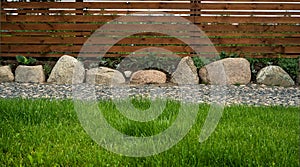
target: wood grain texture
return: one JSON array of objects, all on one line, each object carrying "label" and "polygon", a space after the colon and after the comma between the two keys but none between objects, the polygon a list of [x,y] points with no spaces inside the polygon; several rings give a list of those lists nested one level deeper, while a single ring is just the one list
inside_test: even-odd
[{"label": "wood grain texture", "polygon": [[[118,1],[110,2],[33,2],[28,3],[22,2],[1,2],[0,30],[1,56],[15,56],[19,54],[34,57],[59,57],[64,53],[76,56],[82,51],[82,47],[85,42],[93,43],[93,46],[85,47],[86,56],[95,56],[106,51],[107,46],[121,39],[107,51],[106,56],[125,56],[129,53],[152,47],[163,48],[177,53],[181,56],[193,55],[194,50],[187,44],[192,44],[196,47],[201,47],[203,53],[208,52],[213,53],[212,46],[219,52],[223,51],[240,53],[241,56],[260,57],[296,57],[300,55],[300,11],[300,0],[289,0],[288,3],[278,0],[235,0],[192,1],[160,2],[155,0],[151,2],[122,2]],[[203,33],[195,33],[187,31],[186,24],[182,24],[174,15],[168,16],[145,16],[137,15],[126,18],[124,22],[114,25],[123,31],[117,32],[113,31],[103,33],[106,36],[89,38],[94,32],[108,22],[118,18],[123,15],[135,13],[137,11],[155,9],[181,16],[200,28]],[[131,34],[132,36],[128,38],[124,32],[130,32],[133,26],[138,26],[146,33]],[[176,28],[167,28],[167,32],[162,31],[160,34],[150,32],[154,29],[165,30],[170,23]],[[171,38],[166,34],[177,34]],[[144,24],[137,23],[137,19]],[[185,43],[180,39],[185,38]]]}]

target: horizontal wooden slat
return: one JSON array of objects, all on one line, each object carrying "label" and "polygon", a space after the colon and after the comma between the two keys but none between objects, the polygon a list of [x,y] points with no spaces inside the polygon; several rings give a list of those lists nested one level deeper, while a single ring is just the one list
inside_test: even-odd
[{"label": "horizontal wooden slat", "polygon": [[[288,33],[284,32],[280,33],[281,32],[275,33],[265,33],[245,32],[236,33],[232,32],[228,32],[224,31],[226,32],[205,32],[205,36],[209,37],[210,38],[226,38],[230,37],[241,38],[267,38],[271,37],[292,38],[298,38],[300,37],[300,33]],[[89,37],[94,32],[4,32],[0,34],[4,37],[12,37],[10,36],[19,37],[46,37],[44,38],[51,37],[63,38],[66,37]],[[114,35],[121,38],[124,37],[124,33],[119,33],[123,36],[121,36],[116,32],[112,32],[110,33],[106,32],[105,35]],[[180,36],[177,38],[181,38]]]},{"label": "horizontal wooden slat", "polygon": [[[93,33],[91,31],[101,27],[101,25],[89,24],[10,24],[12,25],[7,24],[3,24],[1,27],[2,30],[8,30],[8,32],[2,32],[2,35],[25,36],[46,36],[44,37],[51,36],[49,37],[58,36],[89,36]],[[219,37],[228,36],[240,37],[253,36],[258,36],[265,37],[272,36],[276,37],[280,36],[285,37],[300,37],[299,26],[280,25],[274,26],[270,26],[248,25],[199,25],[199,28],[204,31],[207,36],[221,36]],[[54,30],[50,32],[45,31],[33,32],[16,32],[13,30]],[[117,32],[106,32],[102,34],[109,35],[124,35],[124,32],[119,33]],[[133,25],[122,25],[122,30],[130,29]],[[78,32],[73,32],[67,31],[69,32],[53,31],[56,30],[72,30],[73,28]],[[157,25],[157,28],[161,27],[161,30],[165,30],[163,25]],[[147,27],[147,25],[139,25],[143,30],[143,27]],[[220,26],[223,28],[220,30]],[[78,31],[81,29],[83,31]],[[194,34],[193,32],[189,34]],[[181,34],[177,33],[179,35]]]},{"label": "horizontal wooden slat", "polygon": [[205,22],[214,23],[266,23],[292,23],[290,24],[299,23],[300,21],[300,17],[240,17],[218,16],[220,17],[214,16],[206,16],[208,17],[202,16],[195,16],[195,23],[201,23]]},{"label": "horizontal wooden slat", "polygon": [[257,46],[239,46],[235,47],[216,47],[218,51],[223,51],[235,53],[243,52],[254,53],[274,53],[272,54],[284,53],[288,54],[289,53],[300,53],[300,47],[294,47],[288,46],[290,47],[277,46],[273,47]]},{"label": "horizontal wooden slat", "polygon": [[3,23],[1,27],[2,30],[6,30],[11,32],[13,30],[39,30],[37,31],[46,30],[53,30],[51,31],[60,30],[85,31],[98,30],[96,29],[101,28],[101,29],[97,31],[108,31],[115,32],[113,31],[123,32],[124,35],[127,32],[141,32],[148,31],[150,32],[155,31],[164,32],[166,31],[176,33],[176,34],[182,32],[181,35],[185,32],[190,33],[195,31],[195,29],[191,28],[191,26],[188,28],[187,24],[168,24],[170,25],[164,24],[137,24],[139,23],[133,24],[109,24],[111,25],[106,24],[104,28],[100,26],[104,25],[102,24],[85,24],[83,23],[69,24],[46,23],[48,24],[41,23],[39,24],[33,23],[35,24],[19,23]]},{"label": "horizontal wooden slat", "polygon": [[[18,55],[21,55],[27,57],[60,57],[64,54],[62,53],[46,53],[42,54],[38,53],[12,53],[1,52],[1,57],[14,57]],[[78,53],[73,54],[69,53],[67,54],[71,56],[77,57]]]},{"label": "horizontal wooden slat", "polygon": [[1,22],[62,22],[99,22],[108,22],[120,16],[113,16],[115,15],[107,16],[90,16],[78,15],[74,16],[66,15],[48,16],[43,15],[39,16],[29,15],[30,16],[22,15],[1,15]]},{"label": "horizontal wooden slat", "polygon": [[[237,25],[230,25],[226,24],[222,25],[218,24],[209,25],[201,24],[197,24],[202,31],[224,31],[229,32],[227,31],[243,32],[247,31],[248,32],[291,32],[289,33],[296,32],[300,32],[300,25],[259,25],[255,24]],[[95,30],[99,28],[104,24],[78,23],[74,24],[70,23],[58,24],[60,23],[49,23],[45,24],[43,23],[2,23],[0,26],[2,30],[10,30],[8,31],[17,30],[63,30],[84,31],[88,31]],[[118,25],[121,26],[123,31],[130,30],[133,28],[131,27],[136,25],[134,24],[130,24],[124,25]],[[152,27],[148,24],[139,24],[139,29],[146,30]],[[157,29],[163,31],[166,29],[166,25],[159,24],[157,25],[152,25]],[[219,29],[221,25],[222,29]],[[186,25],[181,25],[184,26]]]},{"label": "horizontal wooden slat", "polygon": [[[1,22],[46,22],[44,21],[51,22],[103,22],[108,22],[114,20],[119,16],[110,15],[112,16],[81,16],[83,15],[69,16],[62,15],[56,16],[27,16],[23,15],[13,16],[5,16],[1,15]],[[300,22],[300,17],[232,17],[226,16],[222,17],[212,16],[197,16],[193,17],[183,17],[191,21],[195,21],[195,23],[201,23],[205,22],[214,23],[289,23],[294,24]],[[126,17],[124,21],[129,22],[135,22],[141,20],[145,22],[158,21],[162,23],[168,23],[173,21],[169,19],[173,19],[177,17],[149,16],[132,16],[130,17]]]},{"label": "horizontal wooden slat", "polygon": [[260,3],[256,3],[254,0],[251,4],[245,3],[203,3],[173,2],[127,2],[79,2],[75,3],[69,2],[33,2],[29,3],[23,2],[2,2],[2,8],[27,8],[31,9],[50,8],[65,8],[80,9],[84,8],[95,9],[188,9],[192,8],[211,9],[229,9],[252,10],[295,10],[299,9],[299,4],[288,4],[283,2],[280,4]]},{"label": "horizontal wooden slat", "polygon": [[[99,54],[85,54],[73,53],[67,52],[69,53],[42,53],[44,54],[38,53],[22,53],[23,56],[30,57],[60,57],[65,54],[67,54],[71,56],[78,57],[99,57]],[[125,57],[129,55],[130,54],[120,54],[112,53],[108,53],[103,55],[106,57]],[[14,57],[17,55],[14,53],[2,53],[2,56],[5,57]],[[186,56],[193,56],[193,54],[177,54],[177,56],[185,57]],[[137,53],[136,52],[136,56],[144,55],[144,53],[141,54]]]},{"label": "horizontal wooden slat", "polygon": [[14,24],[8,23],[2,23],[4,24],[0,25],[2,30],[72,30],[77,31],[75,30],[86,31],[95,30],[101,27],[104,24],[80,24],[82,23],[74,24],[62,24],[50,23],[46,24],[36,23],[31,24],[23,23]]},{"label": "horizontal wooden slat", "polygon": [[288,53],[297,54],[299,56],[300,51],[300,47],[286,47],[284,51],[284,53]]},{"label": "horizontal wooden slat", "polygon": [[266,12],[259,11],[261,12],[253,11],[231,11],[226,10],[222,11],[195,11],[194,14],[198,14],[215,15],[224,15],[222,16],[231,15],[263,15],[265,17],[270,16],[283,15],[287,16],[294,15],[300,15],[300,12],[290,12],[274,11],[264,11]]},{"label": "horizontal wooden slat", "polygon": [[222,39],[215,38],[211,38],[212,43],[217,44],[240,44],[257,45],[287,45],[285,44],[294,45],[300,45],[300,38],[220,38]]},{"label": "horizontal wooden slat", "polygon": [[[45,10],[39,9],[26,9],[18,10],[4,9],[6,10],[1,10],[1,14],[6,15],[17,15],[15,14],[24,15],[73,15],[77,14],[86,15],[120,15],[138,13],[142,12],[143,11],[133,10],[121,11],[116,9],[114,10],[90,10],[92,9],[86,10],[79,9],[77,10],[71,10],[57,9],[53,10],[43,9]],[[224,10],[216,9],[218,10],[197,9],[187,10],[189,9],[183,10],[176,10],[171,9],[162,11],[161,12],[173,14],[181,14],[181,15],[185,14],[185,15],[189,14],[193,15],[194,14],[208,14],[229,15],[265,15],[263,16],[272,15],[284,15],[288,16],[293,15],[299,15],[300,13],[295,10],[285,10],[287,11],[279,10],[255,10],[251,11],[247,10],[248,11],[236,10]]]},{"label": "horizontal wooden slat", "polygon": [[254,2],[250,4],[248,3],[197,3],[195,4],[195,8],[198,8],[204,10],[210,9],[229,10],[299,10],[300,8],[300,4],[281,4],[263,3],[256,3]]},{"label": "horizontal wooden slat", "polygon": [[[1,45],[1,51],[4,52],[77,52],[81,51],[82,46],[79,45],[71,46],[45,45],[24,45],[20,46],[16,45]],[[267,46],[232,46],[228,47],[222,46],[218,46],[216,47],[218,51],[222,51],[223,50],[233,52],[251,52],[272,53],[300,53],[300,46],[273,46],[275,47]],[[114,46],[108,51],[111,52],[133,52],[144,48],[148,48],[150,46]],[[160,47],[169,50],[173,52],[193,52],[193,50],[188,47],[184,46],[162,46]],[[85,52],[104,52],[107,47],[93,46],[85,46],[84,49]],[[203,51],[204,52],[211,52],[212,47],[210,46],[203,46],[201,47]]]},{"label": "horizontal wooden slat", "polygon": [[[253,24],[249,24],[231,25],[226,24],[224,25],[220,24],[206,25],[202,23],[196,25],[204,31],[224,31],[247,32],[253,32],[260,33],[265,32],[263,33],[274,32],[299,32],[300,26],[300,25],[271,25]],[[222,27],[221,29],[219,28]]]},{"label": "horizontal wooden slat", "polygon": [[[254,58],[299,58],[299,55],[295,54],[282,54],[266,53],[262,53],[258,54],[253,52],[251,53],[235,52],[238,53],[239,57]],[[127,54],[122,54],[108,53],[104,55],[107,57],[125,57],[129,55]],[[197,54],[199,55],[191,54],[177,54],[177,56],[185,57],[186,56],[196,56],[207,57],[208,54]],[[97,57],[97,55],[93,54],[80,54],[81,55],[79,56],[86,57]],[[218,54],[209,54],[210,56],[208,57],[214,57],[220,55]],[[37,54],[32,56],[34,56],[40,57],[39,56],[38,54]],[[229,53],[230,53],[228,50],[226,51]],[[138,53],[135,55],[138,56]],[[75,54],[75,55],[79,55],[79,54]],[[227,50],[222,50],[225,51]]]},{"label": "horizontal wooden slat", "polygon": [[[94,15],[98,14],[107,15],[122,15],[127,14],[140,13],[137,11],[129,11],[111,10],[64,10],[60,9],[54,10],[43,10],[39,9],[33,10],[27,9],[29,10],[1,10],[1,13],[9,15],[10,14],[21,14],[32,15],[36,14],[51,15],[62,15],[79,14],[90,15],[94,14]],[[176,11],[172,9],[163,11],[164,13],[177,14],[193,14],[194,12],[189,10],[187,11]]]},{"label": "horizontal wooden slat", "polygon": [[217,32],[207,32],[206,35],[210,38],[299,38],[300,36],[300,34],[287,34],[283,32],[283,33],[249,33],[235,33]]},{"label": "horizontal wooden slat", "polygon": [[[261,58],[298,58],[299,56],[300,55],[290,54],[253,54],[239,53],[239,56],[242,57]],[[77,53],[46,53],[42,54],[38,53],[22,53],[23,56],[30,57],[60,57],[65,54],[67,54],[71,56],[77,57],[80,55]],[[105,54],[105,57],[125,57],[129,55],[127,54],[111,54],[107,53],[109,54]],[[14,53],[2,53],[1,56],[6,57],[14,57],[17,55]],[[99,54],[80,54],[81,57],[95,57],[99,56]],[[181,57],[188,56],[198,56],[200,55],[186,54],[176,54],[179,56],[183,56]]]},{"label": "horizontal wooden slat", "polygon": [[128,2],[130,3],[124,2],[78,2],[74,3],[70,2],[58,2],[60,3],[54,2],[30,2],[32,3],[20,2],[17,3],[13,2],[2,2],[2,8],[27,8],[31,9],[50,8],[65,8],[80,9],[84,8],[95,9],[190,9],[192,4],[188,3],[181,3],[171,2],[173,3],[165,2]]},{"label": "horizontal wooden slat", "polygon": [[[82,47],[81,45],[69,46],[48,45],[24,45],[20,46],[16,45],[1,45],[1,51],[6,52],[33,52],[31,51],[38,52],[80,52]],[[133,52],[137,50],[149,47],[150,46],[114,46],[108,51],[113,52]],[[185,46],[163,46],[159,48],[164,48],[168,50],[172,50],[174,52],[192,52],[192,50]],[[104,52],[109,47],[101,46],[87,46],[83,48],[88,52]],[[208,49],[210,48],[205,47]]]},{"label": "horizontal wooden slat", "polygon": [[[121,16],[109,15],[99,16],[91,15],[93,16],[85,15],[55,15],[57,16],[42,15],[1,15],[1,22],[61,22],[59,23],[68,22],[89,22],[87,23],[93,22],[96,24],[109,22],[120,17]],[[128,17],[123,17],[121,21],[125,23],[130,22],[153,22],[168,23],[173,22],[178,23],[182,23],[183,19],[178,16],[179,17],[169,16],[132,16]],[[193,17],[182,17],[189,20],[193,20]],[[187,21],[183,22],[187,24]],[[180,19],[179,21],[177,20]]]},{"label": "horizontal wooden slat", "polygon": [[24,45],[20,46],[14,45],[1,45],[1,51],[4,52],[12,52],[10,53],[19,52],[39,52],[79,52],[82,46],[76,45],[78,46],[66,46],[48,45]]},{"label": "horizontal wooden slat", "polygon": [[[1,14],[6,15],[77,15],[108,15],[122,15],[138,13],[138,11],[109,11],[105,10],[101,11],[94,11],[76,10],[72,11],[60,10],[7,10],[3,11],[2,9]],[[213,11],[204,11],[198,10],[196,11],[162,11],[165,13],[175,14],[183,16],[190,15],[198,15],[202,14],[209,15],[220,15],[224,16],[233,15],[261,15],[265,17],[270,16],[285,16],[300,15],[300,12],[292,11],[288,11],[284,12],[282,11],[264,11],[266,12],[258,11],[232,11],[228,10],[220,11],[217,10]]]},{"label": "horizontal wooden slat", "polygon": [[79,37],[24,37],[20,36],[22,37],[2,37],[0,38],[1,44],[84,44],[84,42],[89,38]]},{"label": "horizontal wooden slat", "polygon": [[[210,41],[215,44],[247,44],[252,45],[256,44],[267,45],[282,45],[286,44],[293,45],[300,45],[300,38],[234,38],[220,38],[200,39],[187,39],[183,42],[178,39],[174,38],[125,38],[118,42],[120,44],[130,44],[134,45],[151,44],[184,44],[185,41],[188,44],[199,44],[200,41],[202,44],[207,43]],[[84,44],[89,39],[84,37],[64,37],[60,38],[50,37],[1,37],[1,44]],[[114,44],[116,41],[116,39],[112,37],[100,37],[98,38],[93,38],[89,40],[89,43],[98,44]]]},{"label": "horizontal wooden slat", "polygon": [[44,31],[42,32],[2,32],[1,35],[4,36],[31,36],[48,37],[67,37],[84,36],[89,36],[94,32],[80,32],[82,31],[76,32],[62,32],[64,31],[58,32],[50,32]]}]

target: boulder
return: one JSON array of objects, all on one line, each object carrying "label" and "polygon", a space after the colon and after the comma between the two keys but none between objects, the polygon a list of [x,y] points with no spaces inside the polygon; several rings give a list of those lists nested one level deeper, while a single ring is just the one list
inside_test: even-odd
[{"label": "boulder", "polygon": [[191,57],[187,56],[187,57],[182,58],[177,67],[175,71],[171,76],[171,82],[178,84],[197,84],[199,83],[199,79],[198,75],[197,70]]},{"label": "boulder", "polygon": [[86,74],[86,83],[93,84],[118,84],[125,83],[125,79],[122,73],[117,70],[112,69],[105,67],[100,67],[98,68],[93,68],[87,71]]},{"label": "boulder", "polygon": [[209,64],[205,66],[199,70],[199,75],[201,78],[203,82],[210,84],[218,84],[225,85],[240,84],[244,85],[249,83],[251,79],[251,75],[250,64],[246,59],[242,58],[224,58],[226,59],[219,60]]},{"label": "boulder", "polygon": [[8,66],[0,66],[0,82],[12,82],[14,80],[14,76],[10,67]]},{"label": "boulder", "polygon": [[26,82],[41,83],[45,81],[45,76],[44,71],[42,65],[32,66],[19,65],[16,69],[15,72],[15,81],[18,82]]},{"label": "boulder", "polygon": [[257,83],[273,86],[281,86],[285,87],[292,86],[295,84],[291,77],[289,76],[287,72],[284,71],[281,67],[271,65],[273,66],[268,66],[261,69],[258,73],[256,79]]},{"label": "boulder", "polygon": [[133,73],[130,79],[130,83],[137,84],[159,84],[166,83],[166,74],[160,71],[156,70],[140,70]]},{"label": "boulder", "polygon": [[[58,61],[53,68],[47,81],[47,82],[51,82],[59,84],[64,84],[81,83],[83,82],[85,74],[85,70],[83,64],[73,57],[72,56],[64,55]],[[75,74],[74,76],[72,75]]]}]

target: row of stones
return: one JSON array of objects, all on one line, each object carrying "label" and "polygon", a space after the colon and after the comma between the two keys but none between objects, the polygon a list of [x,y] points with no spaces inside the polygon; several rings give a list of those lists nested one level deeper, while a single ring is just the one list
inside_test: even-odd
[{"label": "row of stones", "polygon": [[[123,75],[120,71],[104,67],[94,68],[86,70],[83,66],[82,63],[73,57],[64,54],[58,61],[52,70],[47,82],[52,83],[63,84],[82,83],[84,82],[92,84],[120,84],[126,82],[126,78],[129,79],[130,83],[137,84],[157,84],[166,83],[167,77],[165,73],[157,70],[143,70],[137,71],[132,74],[128,71]],[[219,84],[223,85],[240,84],[244,85],[249,83],[251,79],[250,63],[245,58],[228,58],[213,62],[203,67],[197,73],[197,69],[194,64],[192,59],[189,57],[183,57],[179,63],[176,69],[171,76],[171,82],[177,84],[198,84],[201,77],[202,82],[209,84]],[[8,66],[0,67],[0,82],[14,81],[19,82],[35,82],[40,83],[45,82],[45,77],[42,66],[25,66],[19,65],[15,72],[15,77]],[[293,86],[295,83],[287,73],[283,69],[278,66],[269,66],[262,69],[259,72],[257,76],[257,83],[268,85],[287,86]]]}]

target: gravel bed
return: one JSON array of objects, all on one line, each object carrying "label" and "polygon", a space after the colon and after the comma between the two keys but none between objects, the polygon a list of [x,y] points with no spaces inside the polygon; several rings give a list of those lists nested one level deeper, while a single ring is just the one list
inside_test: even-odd
[{"label": "gravel bed", "polygon": [[76,85],[38,84],[32,83],[22,83],[12,82],[10,83],[0,83],[0,98],[38,98],[61,99],[73,99],[73,95],[78,99],[120,99],[135,96],[140,96],[152,98],[165,98],[183,101],[202,103],[221,102],[225,102],[226,105],[237,104],[242,104],[259,106],[262,105],[267,106],[271,105],[294,106],[300,106],[300,87],[291,87],[287,88],[274,86],[274,87],[253,84],[234,86],[236,85],[225,86],[205,85],[201,84],[197,85],[186,85],[182,86],[166,84],[167,85],[121,85],[117,86],[97,85],[88,85],[84,84]]}]

